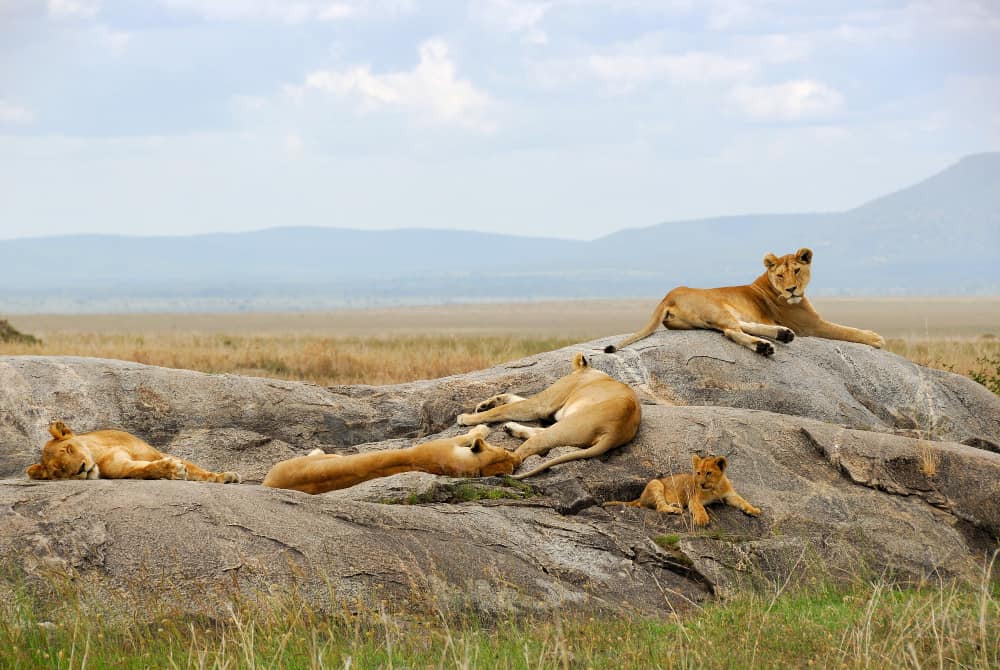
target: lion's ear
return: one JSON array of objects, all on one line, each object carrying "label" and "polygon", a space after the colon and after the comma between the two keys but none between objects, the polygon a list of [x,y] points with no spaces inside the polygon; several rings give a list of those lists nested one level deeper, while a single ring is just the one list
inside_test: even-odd
[{"label": "lion's ear", "polygon": [[724,456],[719,456],[715,459],[720,471],[724,472],[728,464],[728,459]]},{"label": "lion's ear", "polygon": [[777,265],[778,259],[773,253],[769,253],[765,255],[763,260],[764,266],[768,269],[770,269]]},{"label": "lion's ear", "polygon": [[692,467],[697,468],[701,461],[701,459],[698,454],[692,454]]},{"label": "lion's ear", "polygon": [[43,465],[39,463],[31,464],[26,470],[26,473],[30,479],[40,480],[43,479],[47,479],[48,475]]},{"label": "lion's ear", "polygon": [[796,253],[796,259],[801,263],[806,264],[810,264],[813,256],[813,251],[808,248],[800,248]]},{"label": "lion's ear", "polygon": [[74,434],[72,431],[66,424],[61,421],[52,421],[48,428],[51,435],[56,439],[62,439],[70,437]]},{"label": "lion's ear", "polygon": [[472,453],[480,453],[484,449],[486,445],[485,440],[481,437],[476,437],[473,443],[470,448]]},{"label": "lion's ear", "polygon": [[574,358],[573,366],[575,370],[583,369],[589,367],[589,362],[583,353],[577,353]]}]

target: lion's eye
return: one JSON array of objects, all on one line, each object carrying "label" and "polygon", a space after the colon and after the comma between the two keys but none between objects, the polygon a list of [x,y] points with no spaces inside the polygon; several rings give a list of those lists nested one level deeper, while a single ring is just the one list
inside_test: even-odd
[{"label": "lion's eye", "polygon": [[778,273],[776,276],[779,278],[783,278],[784,274],[782,273]]},{"label": "lion's eye", "polygon": [[800,270],[799,268],[796,268],[794,271],[795,274],[799,274]]}]

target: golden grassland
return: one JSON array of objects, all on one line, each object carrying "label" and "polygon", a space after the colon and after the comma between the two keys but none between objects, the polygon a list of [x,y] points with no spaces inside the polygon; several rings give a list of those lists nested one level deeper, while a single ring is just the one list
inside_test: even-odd
[{"label": "golden grassland", "polygon": [[[324,385],[351,384],[386,384],[458,374],[602,336],[627,333],[644,324],[653,301],[575,301],[510,305],[460,305],[312,313],[260,314],[17,315],[9,319],[16,328],[41,338],[41,344],[0,343],[0,354],[71,355],[121,359],[159,366],[309,381]],[[888,338],[887,349],[922,364],[968,375],[986,370],[991,359],[1000,359],[1000,298],[962,299],[817,299],[816,303],[830,320],[876,330]]]}]

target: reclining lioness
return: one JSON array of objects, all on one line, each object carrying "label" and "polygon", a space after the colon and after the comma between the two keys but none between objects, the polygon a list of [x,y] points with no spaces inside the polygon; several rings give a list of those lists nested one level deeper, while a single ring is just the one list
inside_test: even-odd
[{"label": "reclining lioness", "polygon": [[191,480],[225,483],[240,482],[240,476],[234,472],[211,473],[188,461],[163,454],[139,438],[120,430],[101,430],[77,435],[61,421],[53,421],[48,428],[52,438],[43,448],[40,462],[27,467],[26,473],[32,479],[44,480],[61,479],[117,479],[121,478]]},{"label": "reclining lioness", "polygon": [[749,503],[734,490],[725,472],[728,461],[724,456],[708,456],[702,459],[695,453],[692,457],[693,472],[652,480],[648,483],[639,499],[630,502],[622,501],[609,501],[602,505],[607,506],[619,505],[650,508],[662,513],[681,514],[685,506],[691,511],[694,523],[699,526],[708,525],[709,519],[704,506],[719,500],[752,516],[759,516],[760,510]]},{"label": "reclining lioness", "polygon": [[749,285],[707,289],[680,287],[671,290],[655,309],[650,320],[643,329],[616,345],[608,345],[604,352],[611,353],[650,335],[662,324],[668,329],[684,330],[705,329],[721,331],[726,338],[766,356],[774,355],[774,346],[764,337],[786,343],[792,341],[796,334],[861,343],[877,348],[884,346],[884,339],[875,332],[840,325],[823,320],[804,294],[809,281],[813,251],[802,247],[796,253],[778,257],[770,253],[764,257],[765,272]]},{"label": "reclining lioness", "polygon": [[484,442],[489,430],[485,427],[478,427],[465,434],[455,437],[435,440],[404,449],[388,450],[343,456],[323,453],[319,448],[307,455],[282,461],[273,466],[263,481],[264,486],[294,490],[315,494],[345,488],[372,479],[410,471],[419,471],[455,477],[478,477],[512,473],[519,463],[513,453]]},{"label": "reclining lioness", "polygon": [[574,357],[572,372],[535,396],[524,398],[508,393],[493,396],[477,406],[475,413],[458,415],[458,425],[471,425],[509,420],[523,421],[553,419],[556,423],[546,428],[529,427],[510,421],[503,428],[512,435],[525,440],[514,453],[519,465],[528,456],[546,453],[555,447],[570,446],[586,448],[557,457],[515,477],[521,479],[535,475],[557,464],[573,460],[598,456],[631,440],[637,432],[641,418],[640,402],[630,387],[591,367],[581,352]]}]

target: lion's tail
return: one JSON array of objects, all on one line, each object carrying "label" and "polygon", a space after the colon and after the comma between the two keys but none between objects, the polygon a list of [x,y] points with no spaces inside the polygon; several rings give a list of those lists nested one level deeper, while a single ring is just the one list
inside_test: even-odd
[{"label": "lion's tail", "polygon": [[665,298],[655,309],[648,323],[639,331],[622,341],[616,345],[609,345],[604,349],[605,353],[613,353],[618,350],[650,335],[662,324],[669,309]]},{"label": "lion's tail", "polygon": [[622,506],[641,507],[641,499],[637,499],[633,501],[608,501],[601,504],[605,507],[618,505]]}]

